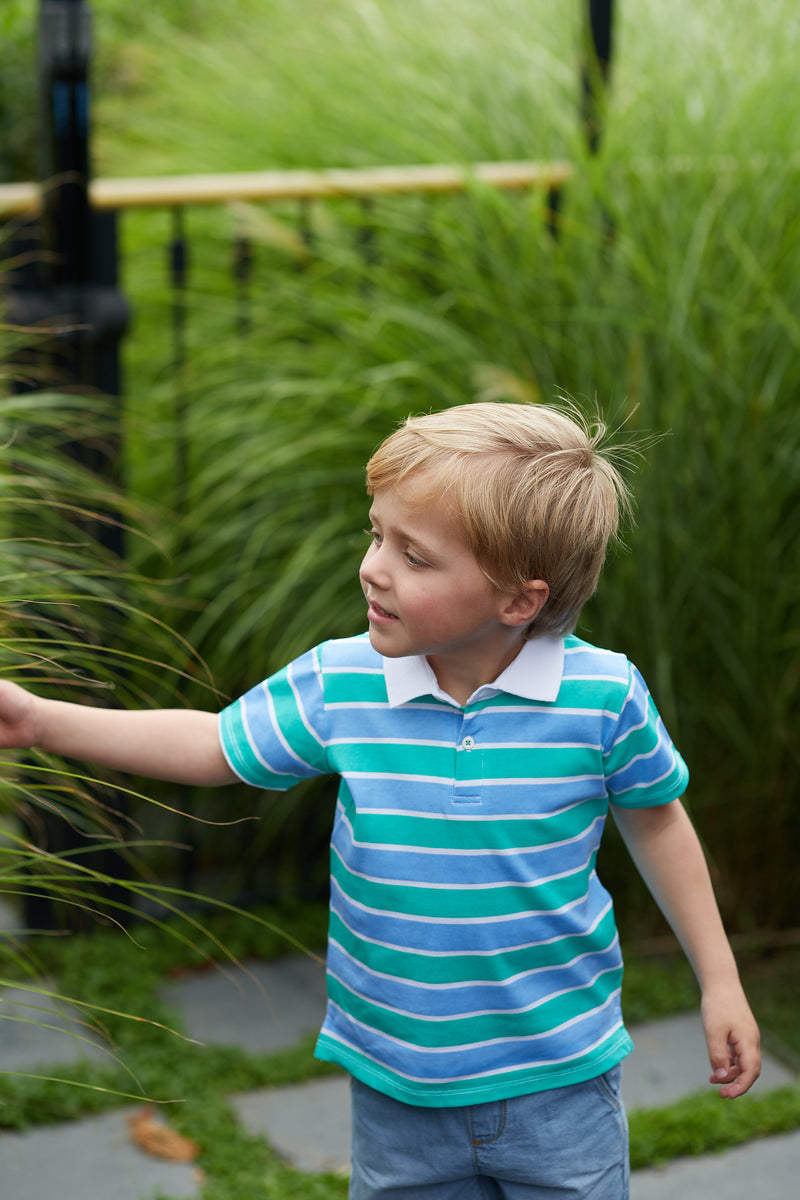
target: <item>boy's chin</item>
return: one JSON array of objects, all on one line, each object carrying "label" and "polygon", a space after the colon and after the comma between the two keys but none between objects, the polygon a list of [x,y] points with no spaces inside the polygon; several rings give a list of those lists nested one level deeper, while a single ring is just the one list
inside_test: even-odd
[{"label": "boy's chin", "polygon": [[416,652],[411,649],[395,649],[386,644],[388,640],[385,636],[381,636],[381,632],[370,627],[368,631],[370,643],[375,650],[383,657],[388,658],[400,658],[413,656]]}]

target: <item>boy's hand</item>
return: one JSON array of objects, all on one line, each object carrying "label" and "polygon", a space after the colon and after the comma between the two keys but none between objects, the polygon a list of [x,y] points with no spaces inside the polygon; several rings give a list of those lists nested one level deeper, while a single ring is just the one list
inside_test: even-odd
[{"label": "boy's hand", "polygon": [[712,1072],[710,1079],[711,1084],[721,1085],[719,1095],[726,1099],[733,1099],[746,1093],[759,1077],[761,1067],[760,1040],[758,1027],[741,989],[736,987],[703,995],[701,1011]]},{"label": "boy's hand", "polygon": [[31,748],[37,744],[37,700],[33,695],[14,683],[3,680],[0,684],[0,748]]}]

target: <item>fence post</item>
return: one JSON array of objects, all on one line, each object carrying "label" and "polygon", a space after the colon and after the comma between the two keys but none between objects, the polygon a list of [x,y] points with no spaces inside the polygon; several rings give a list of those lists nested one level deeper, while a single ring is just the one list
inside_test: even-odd
[{"label": "fence post", "polygon": [[[21,225],[11,243],[10,256],[23,264],[9,272],[6,321],[14,325],[43,331],[47,337],[26,350],[26,356],[44,368],[48,386],[84,389],[114,397],[120,394],[119,343],[128,325],[128,305],[118,288],[116,213],[93,211],[89,199],[90,157],[90,102],[91,14],[86,0],[40,0],[38,16],[39,176],[42,193],[41,214]],[[67,452],[95,471],[113,477],[119,472],[120,445],[101,450],[74,441]],[[41,823],[50,850],[65,851],[86,847],[86,841],[64,820],[43,811]],[[43,897],[26,897],[25,920],[29,927],[48,928],[59,923],[58,917],[71,924],[69,913],[57,913],[53,901]],[[114,554],[123,555],[121,524],[102,521],[91,532]],[[93,864],[118,877],[126,872],[120,855]],[[115,794],[115,807],[124,810],[124,800]],[[17,391],[31,390],[32,384],[19,382]],[[90,855],[80,859],[90,865]]]},{"label": "fence post", "polygon": [[586,0],[586,47],[582,73],[582,119],[588,148],[593,155],[598,151],[601,139],[606,91],[609,79],[613,44],[613,0]]},{"label": "fence post", "polygon": [[[613,36],[613,0],[581,0],[583,10],[580,117],[588,149],[592,155],[596,154],[600,144],[605,97],[610,71]],[[562,188],[559,184],[548,189],[546,205],[546,224],[554,239],[559,236],[559,223],[561,207]]]}]

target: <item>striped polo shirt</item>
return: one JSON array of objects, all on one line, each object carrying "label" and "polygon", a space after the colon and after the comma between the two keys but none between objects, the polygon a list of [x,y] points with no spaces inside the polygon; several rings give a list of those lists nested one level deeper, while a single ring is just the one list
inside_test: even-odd
[{"label": "striped polo shirt", "polygon": [[365,635],[323,643],[257,686],[220,714],[220,740],[228,762],[240,779],[259,788],[286,789],[300,779],[332,773],[341,777],[331,840],[331,894],[327,966],[328,1006],[316,1049],[317,1057],[338,1063],[369,1086],[410,1104],[440,1107],[508,1098],[590,1079],[619,1062],[633,1048],[620,1014],[622,963],[611,898],[596,876],[595,862],[609,803],[631,808],[666,803],[681,795],[689,778],[639,673],[623,655],[599,649],[573,636],[532,639],[494,684],[480,688],[463,707],[441,690],[425,658],[382,659]]}]

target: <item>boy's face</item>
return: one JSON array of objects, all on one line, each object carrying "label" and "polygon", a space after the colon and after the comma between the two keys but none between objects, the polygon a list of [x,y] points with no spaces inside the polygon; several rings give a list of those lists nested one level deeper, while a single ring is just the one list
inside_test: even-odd
[{"label": "boy's face", "polygon": [[484,574],[466,542],[461,527],[446,506],[434,500],[418,478],[412,478],[396,489],[380,489],[374,495],[370,515],[372,540],[360,567],[360,581],[367,600],[371,644],[385,657],[428,655],[441,683],[439,664],[473,664],[479,671],[498,672],[516,655],[523,639],[523,625],[507,617],[509,593],[501,592]]}]

